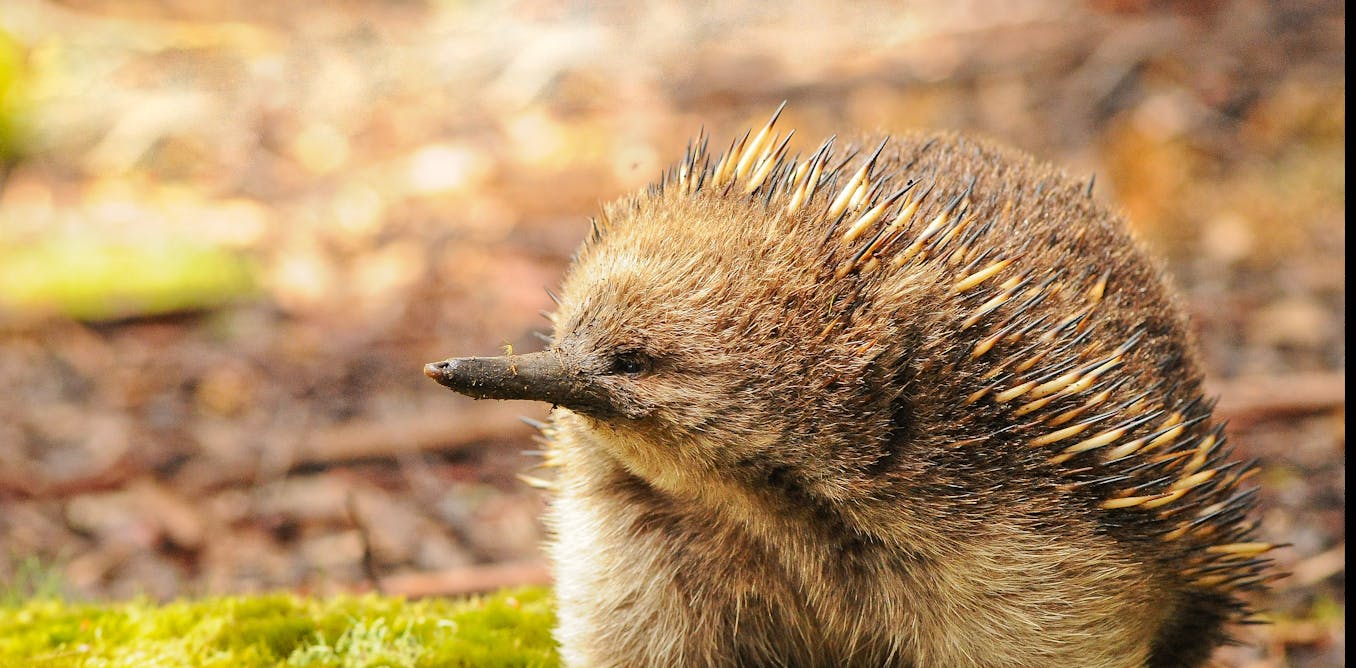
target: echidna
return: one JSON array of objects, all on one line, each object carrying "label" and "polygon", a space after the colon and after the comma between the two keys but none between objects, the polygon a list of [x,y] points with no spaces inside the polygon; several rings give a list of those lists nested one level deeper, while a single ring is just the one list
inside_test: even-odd
[{"label": "echidna", "polygon": [[547,351],[510,357],[448,359],[425,368],[439,383],[474,398],[535,399],[557,406],[544,430],[557,476],[551,517],[561,653],[571,666],[1188,666],[1201,664],[1251,612],[1239,594],[1265,588],[1271,545],[1254,540],[1252,467],[1230,460],[1221,425],[1214,421],[1182,310],[1119,217],[1094,202],[1085,186],[1021,153],[949,133],[879,138],[842,150],[832,137],[803,159],[791,155],[773,120],[713,158],[702,136],[654,186],[605,207],[565,278]]}]

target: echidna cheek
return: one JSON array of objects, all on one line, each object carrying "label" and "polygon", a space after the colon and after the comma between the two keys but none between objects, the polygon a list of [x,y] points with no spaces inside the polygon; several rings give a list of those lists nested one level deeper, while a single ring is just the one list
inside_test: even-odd
[{"label": "echidna cheek", "polygon": [[692,450],[672,441],[662,432],[644,428],[643,422],[627,423],[612,421],[590,421],[590,440],[594,445],[602,448],[627,471],[657,488],[672,493],[689,492],[709,475],[710,466],[699,457],[695,457]]}]

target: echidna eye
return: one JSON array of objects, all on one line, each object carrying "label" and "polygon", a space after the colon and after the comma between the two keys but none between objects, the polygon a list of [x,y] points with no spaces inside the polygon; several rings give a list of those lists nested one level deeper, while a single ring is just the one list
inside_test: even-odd
[{"label": "echidna eye", "polygon": [[614,355],[609,373],[614,374],[635,376],[644,373],[650,369],[652,360],[646,355],[638,351],[625,351]]}]

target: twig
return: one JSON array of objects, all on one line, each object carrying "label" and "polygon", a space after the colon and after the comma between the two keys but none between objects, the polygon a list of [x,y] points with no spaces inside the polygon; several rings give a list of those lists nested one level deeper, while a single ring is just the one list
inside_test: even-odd
[{"label": "twig", "polygon": [[1285,375],[1234,378],[1209,384],[1208,393],[1221,397],[1216,408],[1216,416],[1230,420],[1235,428],[1265,420],[1345,409],[1345,372],[1339,371]]},{"label": "twig", "polygon": [[412,452],[456,450],[474,443],[494,439],[524,439],[533,432],[517,418],[526,411],[520,403],[482,402],[457,411],[405,419],[347,423],[330,428],[311,431],[298,445],[291,468],[320,465],[329,465],[362,459],[394,457]]},{"label": "twig", "polygon": [[1290,574],[1296,584],[1302,586],[1311,586],[1345,570],[1345,542],[1326,551],[1303,560],[1293,566]]},{"label": "twig", "polygon": [[0,499],[15,497],[24,499],[63,498],[83,494],[117,490],[126,487],[135,478],[147,474],[150,467],[136,463],[130,455],[120,458],[102,470],[88,475],[54,480],[45,479],[32,469],[0,471]]},{"label": "twig", "polygon": [[[416,452],[455,452],[477,443],[494,439],[524,441],[535,432],[518,419],[523,413],[532,409],[516,403],[484,402],[436,415],[395,420],[359,421],[308,431],[299,439],[291,456],[269,475],[277,477],[302,468],[333,466],[366,459],[389,459]],[[48,499],[122,488],[131,480],[148,472],[149,467],[125,458],[96,474],[52,482],[33,474],[17,474],[12,471],[0,471],[0,498]],[[259,464],[200,460],[190,463],[187,474],[181,474],[179,478],[189,480],[188,486],[200,491],[250,483],[258,477]]]},{"label": "twig", "polygon": [[362,548],[361,564],[366,581],[377,593],[382,594],[386,593],[379,575],[372,543],[369,527],[358,507],[356,494],[350,490],[346,497],[346,509],[351,523],[358,532]]},{"label": "twig", "polygon": [[506,587],[549,584],[552,579],[548,565],[544,561],[532,560],[475,566],[428,573],[412,573],[389,576],[382,580],[382,589],[385,593],[413,598],[433,596],[458,596],[486,592]]}]

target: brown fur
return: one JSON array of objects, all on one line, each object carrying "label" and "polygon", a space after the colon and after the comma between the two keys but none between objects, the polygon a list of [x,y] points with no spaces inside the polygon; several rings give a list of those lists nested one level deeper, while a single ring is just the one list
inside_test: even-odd
[{"label": "brown fur", "polygon": [[[610,397],[611,413],[556,409],[547,432],[559,477],[551,515],[563,657],[570,666],[1171,666],[1200,664],[1225,637],[1222,625],[1246,612],[1234,592],[1261,587],[1262,561],[1248,545],[1250,496],[1238,491],[1245,467],[1231,467],[1201,395],[1201,376],[1181,310],[1120,219],[1094,203],[1080,184],[1021,154],[953,135],[894,137],[869,171],[871,193],[837,218],[824,215],[869,154],[865,151],[837,170],[829,160],[814,198],[787,214],[791,193],[810,178],[782,164],[752,191],[696,148],[662,185],[610,206],[566,278],[551,349],[572,376]],[[861,234],[848,233],[855,221],[911,179],[920,183]],[[911,202],[918,211],[889,232],[891,215]],[[621,355],[644,361],[639,372],[615,372]],[[732,152],[761,150],[756,137]],[[943,214],[933,237],[923,231]],[[1125,432],[1091,439],[1121,425]]]}]

